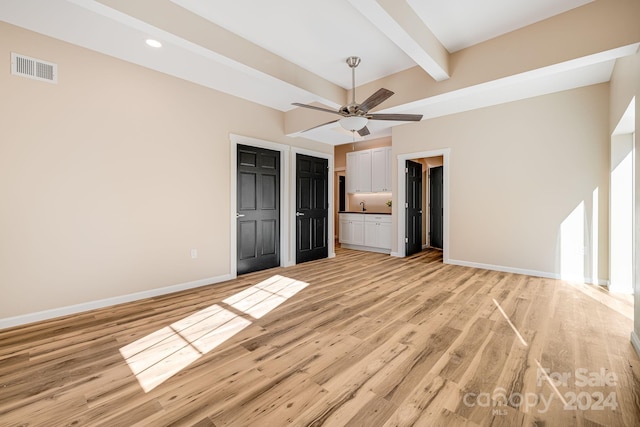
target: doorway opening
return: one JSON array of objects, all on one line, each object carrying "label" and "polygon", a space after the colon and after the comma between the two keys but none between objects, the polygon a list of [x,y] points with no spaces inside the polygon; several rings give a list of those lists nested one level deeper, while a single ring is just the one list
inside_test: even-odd
[{"label": "doorway opening", "polygon": [[411,255],[428,248],[443,250],[443,156],[406,160],[405,168],[406,176],[406,198],[405,205],[406,227],[405,236],[405,255]]},{"label": "doorway opening", "polygon": [[[397,251],[391,255],[402,257],[409,255],[417,250],[417,243],[421,249],[431,248],[443,251],[443,262],[449,262],[449,171],[450,149],[437,150],[397,155],[398,173],[397,211],[393,212],[397,215]],[[416,181],[408,179],[409,168],[407,162],[421,165],[420,194],[421,207],[417,208],[411,198],[416,198],[415,189],[418,185]],[[416,208],[420,210],[419,214],[420,227],[416,225],[417,217],[415,213]],[[408,214],[410,209],[414,211],[413,215]],[[408,244],[413,241],[413,245]]]}]

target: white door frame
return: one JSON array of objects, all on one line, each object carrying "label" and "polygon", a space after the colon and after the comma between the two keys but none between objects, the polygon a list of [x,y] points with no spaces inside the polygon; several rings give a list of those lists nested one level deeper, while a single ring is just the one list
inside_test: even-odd
[{"label": "white door frame", "polygon": [[392,254],[399,257],[406,257],[405,238],[405,229],[406,217],[405,213],[406,193],[406,180],[405,165],[407,160],[441,156],[443,157],[443,229],[443,262],[448,264],[449,260],[449,189],[450,181],[449,177],[450,159],[450,148],[397,155],[397,200],[395,212],[397,219],[397,252]]},{"label": "white door frame", "polygon": [[289,214],[292,220],[290,222],[290,231],[291,265],[295,265],[296,235],[296,223],[295,219],[296,209],[296,188],[297,154],[300,154],[329,160],[328,161],[328,221],[327,228],[328,258],[335,257],[334,219],[335,215],[334,206],[334,155],[296,147],[291,147],[291,184],[292,201]]},{"label": "white door frame", "polygon": [[237,278],[237,220],[236,216],[237,210],[237,145],[245,145],[272,150],[280,152],[280,266],[288,266],[290,257],[289,244],[289,233],[290,213],[289,209],[290,191],[289,189],[290,175],[289,169],[290,147],[286,145],[264,140],[234,134],[230,134],[230,145],[231,169],[230,176],[230,274],[233,278]]}]

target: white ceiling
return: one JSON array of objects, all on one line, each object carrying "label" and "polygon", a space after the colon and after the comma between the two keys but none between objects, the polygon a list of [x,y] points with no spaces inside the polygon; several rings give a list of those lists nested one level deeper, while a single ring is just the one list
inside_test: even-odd
[{"label": "white ceiling", "polygon": [[269,51],[346,89],[351,89],[351,73],[344,61],[348,56],[359,55],[363,61],[357,72],[357,84],[363,84],[414,66],[414,62],[347,1],[343,0],[304,1],[296,0],[271,0],[267,1],[251,0],[211,0],[204,2],[200,0],[170,0],[177,4],[264,48]]},{"label": "white ceiling", "polygon": [[437,0],[406,0],[409,4],[420,17],[449,52],[454,52],[526,26],[588,3],[594,0],[536,0],[532,1],[516,0],[449,0],[445,1]]},{"label": "white ceiling", "polygon": [[[448,51],[453,52],[590,2],[583,0],[451,0],[445,2],[433,0],[334,0],[311,1],[289,0],[138,0],[125,6],[135,8],[137,13],[126,13],[108,6],[111,0],[1,0],[0,5],[0,20],[267,106],[282,111],[290,111],[292,102],[317,102],[337,109],[342,101],[303,82],[316,78],[346,89],[351,87],[351,73],[345,62],[346,57],[356,55],[363,58],[356,74],[357,85],[367,83],[425,63],[402,26],[388,20],[380,4],[405,4]],[[608,81],[615,58],[633,52],[620,51],[566,63],[529,73],[522,74],[385,109],[383,103],[376,112],[422,113],[429,118],[561,90]],[[293,82],[228,52],[221,52],[178,31],[164,11],[176,6],[190,19],[203,18],[260,47],[290,64],[312,73]],[[330,125],[295,135],[335,145],[352,141],[353,137],[335,125]],[[368,139],[389,135],[395,122],[371,122],[369,126],[372,134]],[[164,46],[156,51],[143,43],[148,36],[160,40]],[[368,10],[376,7],[377,17],[383,16],[383,21],[373,19]],[[358,91],[358,102],[371,94]],[[278,70],[292,68],[279,64]],[[191,24],[182,17],[182,26]],[[205,42],[208,34],[199,34]],[[40,58],[54,62],[56,58]]]}]

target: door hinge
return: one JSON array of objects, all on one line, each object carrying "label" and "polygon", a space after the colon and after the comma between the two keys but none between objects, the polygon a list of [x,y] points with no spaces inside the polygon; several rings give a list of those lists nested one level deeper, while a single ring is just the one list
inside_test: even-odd
[{"label": "door hinge", "polygon": [[405,243],[408,243],[409,241],[408,237],[405,237]]},{"label": "door hinge", "polygon": [[408,175],[409,169],[407,168],[405,168],[405,173],[407,173]]},{"label": "door hinge", "polygon": [[409,206],[408,202],[405,203],[405,208],[408,208]]}]

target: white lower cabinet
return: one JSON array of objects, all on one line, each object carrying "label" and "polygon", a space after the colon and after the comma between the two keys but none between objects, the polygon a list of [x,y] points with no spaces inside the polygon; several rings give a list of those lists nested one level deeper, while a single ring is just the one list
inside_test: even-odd
[{"label": "white lower cabinet", "polygon": [[340,231],[339,232],[339,242],[345,247],[349,248],[389,253],[391,249],[391,215],[341,213],[339,216]]},{"label": "white lower cabinet", "polygon": [[342,243],[357,245],[365,245],[365,230],[364,215],[358,214],[339,214],[340,220],[339,242]]},{"label": "white lower cabinet", "polygon": [[388,215],[365,215],[365,237],[364,242],[365,246],[369,246],[378,248],[391,249],[391,217]]}]

